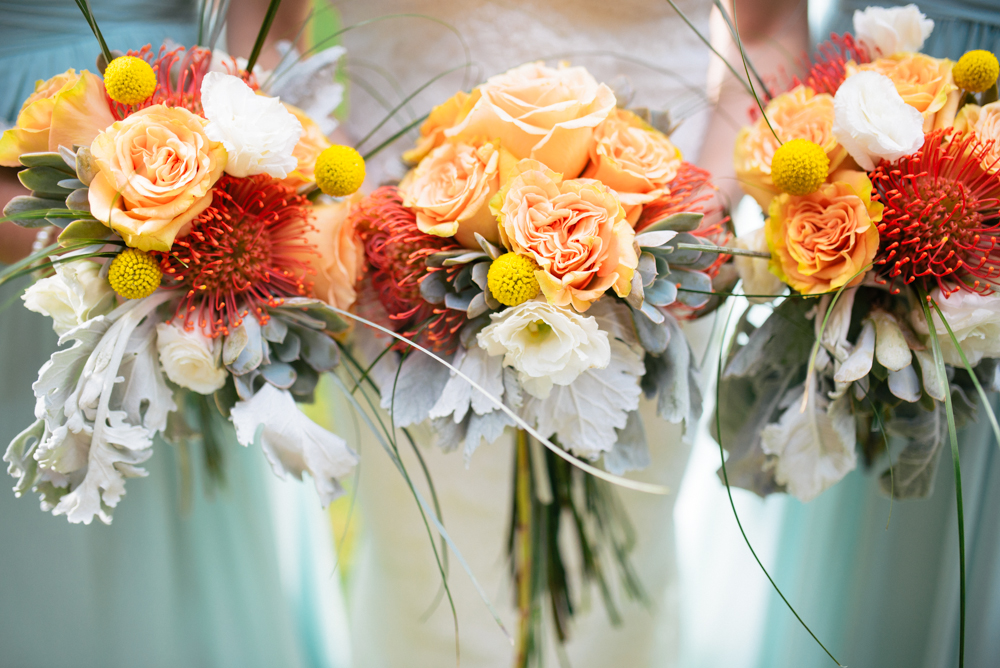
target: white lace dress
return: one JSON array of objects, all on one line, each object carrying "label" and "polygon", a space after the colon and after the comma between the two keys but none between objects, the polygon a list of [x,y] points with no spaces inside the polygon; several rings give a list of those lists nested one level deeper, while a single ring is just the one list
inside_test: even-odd
[{"label": "white lace dress", "polygon": [[[369,149],[458,90],[533,59],[566,60],[587,66],[597,78],[621,90],[624,75],[635,92],[632,105],[671,110],[675,121],[683,121],[673,138],[689,160],[695,159],[703,138],[707,106],[704,93],[709,53],[665,1],[550,0],[546,2],[462,0],[339,0],[344,27],[388,14],[417,13],[445,22],[460,32],[478,69],[468,76],[460,70],[444,76],[414,97],[399,119],[390,120],[364,147]],[[442,601],[428,614],[440,587],[440,577],[412,495],[376,443],[369,438],[363,446],[360,491],[363,537],[350,596],[353,664],[358,667],[441,668],[455,663],[455,631],[447,601]],[[676,666],[678,615],[673,513],[675,494],[659,497],[620,491],[640,536],[633,560],[653,604],[651,611],[627,600],[622,602],[624,625],[612,628],[596,590],[584,599],[589,609],[578,616],[567,650],[573,668],[617,666]],[[505,553],[512,484],[512,438],[506,435],[492,445],[478,448],[467,470],[460,453],[443,454],[431,445],[422,449],[441,501],[446,526],[510,631],[514,630],[516,617]],[[398,101],[437,75],[466,61],[462,43],[447,27],[426,19],[408,17],[388,19],[344,34],[350,80],[350,118],[346,128],[355,140],[365,136]],[[452,557],[449,579],[458,615],[462,667],[509,667],[513,648],[487,610],[460,565]],[[642,407],[653,462],[649,469],[636,476],[678,490],[690,450],[678,427],[659,420],[650,404]],[[368,189],[402,174],[397,155],[409,144],[405,138],[369,165]],[[707,34],[709,1],[683,0],[676,3]],[[406,465],[415,479],[423,478],[416,458],[403,446]],[[421,443],[432,443],[432,435],[423,433]],[[554,654],[547,665],[559,665]]]}]

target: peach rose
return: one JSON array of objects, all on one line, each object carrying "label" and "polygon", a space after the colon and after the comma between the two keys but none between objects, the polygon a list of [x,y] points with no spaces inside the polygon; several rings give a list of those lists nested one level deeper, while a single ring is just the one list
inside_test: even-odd
[{"label": "peach rose", "polygon": [[872,185],[866,173],[858,171],[843,170],[831,175],[831,182],[822,185],[817,192],[803,197],[782,194],[772,201],[765,229],[768,246],[771,252],[770,270],[799,293],[810,294],[829,292],[847,284],[856,286],[864,279],[864,273],[857,273],[872,263],[878,248],[879,236],[876,224],[881,221],[883,205],[871,200]]},{"label": "peach rose", "polygon": [[[810,140],[823,148],[830,159],[830,173],[836,170],[847,154],[833,136],[834,110],[834,98],[828,94],[816,94],[807,86],[798,86],[790,91],[777,96],[764,108],[774,130],[783,141],[800,138]],[[752,126],[742,128],[737,138],[734,155],[735,171],[743,189],[755,199],[763,209],[767,210],[772,198],[780,193],[771,180],[771,161],[779,143],[763,118],[759,118]]]},{"label": "peach rose", "polygon": [[924,127],[925,132],[951,125],[957,112],[960,94],[952,75],[953,62],[946,59],[937,59],[918,53],[901,53],[860,65],[850,62],[846,67],[847,77],[858,71],[875,71],[889,77],[905,102],[920,111],[925,120]]},{"label": "peach rose", "polygon": [[399,186],[404,205],[415,210],[418,228],[425,233],[443,237],[451,237],[467,248],[480,249],[474,235],[477,232],[493,243],[499,243],[499,234],[496,216],[489,209],[488,202],[500,188],[499,168],[500,152],[494,143],[488,142],[477,148],[466,144],[446,143],[433,150],[420,164],[403,179]]},{"label": "peach rose", "polygon": [[93,215],[121,235],[128,245],[146,251],[169,251],[176,236],[183,235],[192,220],[212,202],[212,187],[221,175],[226,164],[227,154],[221,143],[211,142],[203,131],[208,121],[183,108],[154,105],[141,110],[114,124],[93,141],[91,149],[97,173],[89,188],[89,201]]},{"label": "peach rose", "polygon": [[631,224],[635,224],[642,210],[642,205],[669,193],[668,184],[675,178],[682,163],[681,153],[671,142],[667,136],[651,127],[634,114],[623,109],[614,109],[595,131],[595,141],[590,150],[590,163],[584,173],[583,177],[596,179],[615,190]]},{"label": "peach rose", "polygon": [[954,126],[957,131],[965,133],[970,132],[982,143],[994,142],[983,155],[983,166],[987,169],[1000,169],[1000,102],[994,102],[981,107],[973,104],[965,105],[955,119]]},{"label": "peach rose", "polygon": [[329,205],[320,205],[313,208],[315,218],[312,228],[306,233],[306,240],[317,248],[318,255],[310,255],[304,258],[315,270],[313,293],[315,297],[337,308],[347,310],[353,305],[357,297],[356,284],[364,265],[364,247],[349,216],[350,210],[361,196],[357,196]]},{"label": "peach rose", "polygon": [[289,104],[285,104],[286,109],[298,119],[302,127],[302,135],[293,152],[293,156],[297,161],[296,169],[289,174],[282,182],[287,185],[296,189],[315,182],[314,169],[316,160],[320,153],[332,144],[323,133],[318,124],[314,121],[302,110]]},{"label": "peach rose", "polygon": [[532,256],[540,267],[535,275],[548,302],[557,306],[572,306],[579,312],[585,311],[611,287],[622,298],[629,294],[638,259],[633,245],[634,234],[614,191],[597,181],[589,179],[565,180],[536,160],[521,160],[511,171],[511,178],[491,204],[494,211],[499,207],[501,241],[510,251]]},{"label": "peach rose", "polygon": [[526,64],[491,78],[474,90],[468,102],[469,112],[457,125],[445,131],[444,136],[471,143],[483,140],[499,139],[501,146],[512,153],[517,159],[532,158],[569,178],[580,175],[586,164],[595,129],[615,109],[616,99],[610,88],[597,82],[583,67],[562,67],[554,69],[538,62]]},{"label": "peach rose", "polygon": [[433,150],[445,142],[445,131],[458,123],[468,111],[469,94],[461,90],[445,102],[433,108],[420,128],[420,136],[414,148],[405,152],[402,157],[405,162],[411,165],[417,164]]},{"label": "peach rose", "polygon": [[78,74],[71,69],[46,81],[37,81],[34,93],[25,100],[19,113],[15,127],[4,132],[0,140],[0,165],[8,167],[20,167],[19,158],[22,154],[36,152],[57,151],[59,146],[89,145],[96,136],[115,121],[105,97],[103,83],[99,77],[85,70]]}]

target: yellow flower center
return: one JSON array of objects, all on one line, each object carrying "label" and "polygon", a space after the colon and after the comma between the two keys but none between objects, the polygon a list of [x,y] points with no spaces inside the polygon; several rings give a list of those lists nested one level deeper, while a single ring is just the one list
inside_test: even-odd
[{"label": "yellow flower center", "polygon": [[147,253],[133,248],[128,248],[115,257],[109,268],[108,279],[115,292],[126,299],[142,299],[152,294],[160,286],[162,274],[157,262]]},{"label": "yellow flower center", "polygon": [[322,192],[330,196],[343,197],[354,193],[360,188],[365,178],[365,162],[361,155],[353,148],[341,145],[335,145],[327,148],[321,152],[316,161],[314,171],[316,184]]},{"label": "yellow flower center", "polygon": [[783,192],[796,196],[802,196],[814,193],[827,178],[830,164],[829,157],[820,145],[805,139],[793,139],[782,144],[774,153],[771,166],[771,175],[774,185]]},{"label": "yellow flower center", "polygon": [[491,265],[488,272],[488,286],[494,298],[502,304],[511,307],[516,306],[534,298],[540,292],[540,287],[534,273],[539,267],[535,261],[529,257],[510,252],[503,255],[496,259]]},{"label": "yellow flower center", "polygon": [[104,75],[105,89],[112,100],[127,105],[136,105],[148,99],[155,91],[157,82],[155,74],[151,66],[145,60],[131,56],[121,56],[113,60],[106,69]]},{"label": "yellow flower center", "polygon": [[956,85],[964,90],[975,93],[979,93],[987,90],[995,84],[1000,74],[1000,63],[994,54],[985,50],[973,50],[965,53],[953,67],[953,75]]}]

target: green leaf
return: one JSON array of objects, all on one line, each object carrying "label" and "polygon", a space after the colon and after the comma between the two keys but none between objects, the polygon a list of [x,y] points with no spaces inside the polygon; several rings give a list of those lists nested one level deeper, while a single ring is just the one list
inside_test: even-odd
[{"label": "green leaf", "polygon": [[102,240],[111,238],[113,234],[112,230],[102,223],[95,220],[77,220],[70,223],[63,230],[58,237],[58,241],[61,246],[66,246],[72,243],[78,243],[85,240]]},{"label": "green leaf", "polygon": [[32,191],[34,195],[63,200],[74,189],[61,187],[59,183],[67,178],[66,172],[49,167],[35,167],[19,171],[18,177],[23,186]]},{"label": "green leaf", "polygon": [[65,201],[30,196],[17,196],[10,200],[4,208],[2,214],[12,222],[22,227],[29,228],[37,228],[48,227],[51,223],[46,220],[46,215],[53,209],[66,209]]},{"label": "green leaf", "polygon": [[684,212],[674,214],[652,224],[642,229],[643,233],[666,230],[671,230],[679,232],[691,231],[698,228],[704,217],[704,213]]},{"label": "green leaf", "polygon": [[65,173],[61,178],[66,179],[66,174],[76,177],[74,170],[66,162],[61,154],[57,152],[37,152],[23,154],[18,158],[22,165],[29,168],[37,168],[44,167],[54,169]]}]

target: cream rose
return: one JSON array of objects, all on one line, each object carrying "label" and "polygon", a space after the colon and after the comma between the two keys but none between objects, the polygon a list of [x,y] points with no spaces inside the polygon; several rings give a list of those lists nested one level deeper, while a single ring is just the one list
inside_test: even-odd
[{"label": "cream rose", "polygon": [[504,365],[512,367],[518,372],[521,385],[530,394],[541,399],[547,398],[553,385],[570,385],[584,370],[605,368],[610,362],[610,344],[607,333],[601,330],[595,318],[578,314],[571,310],[536,299],[491,315],[492,323],[478,334],[479,345],[491,356],[504,355]]},{"label": "cream rose", "polygon": [[994,102],[981,107],[973,104],[965,105],[956,117],[954,126],[957,131],[965,133],[972,133],[978,141],[988,146],[987,150],[983,152],[982,164],[985,169],[995,169],[1000,163],[1000,102]]},{"label": "cream rose", "polygon": [[[1000,294],[981,295],[961,289],[946,298],[938,287],[930,291],[930,297],[937,303],[970,364],[976,365],[984,358],[1000,358]],[[944,324],[932,308],[932,313],[944,360],[948,364],[959,368],[963,367],[962,359]],[[910,320],[915,330],[926,341],[929,337],[929,330],[922,308],[917,308],[911,313]]]},{"label": "cream rose", "polygon": [[508,249],[534,258],[540,268],[535,274],[548,301],[558,306],[572,306],[582,313],[611,287],[620,297],[628,296],[638,260],[633,244],[634,233],[614,192],[600,182],[587,179],[565,180],[535,160],[522,160],[511,171],[510,180],[493,201],[499,203],[500,229],[501,240]]},{"label": "cream rose", "polygon": [[551,68],[538,61],[524,65],[492,78],[474,90],[466,105],[471,109],[458,124],[444,132],[445,136],[472,143],[483,140],[499,139],[500,145],[519,159],[533,158],[568,178],[579,176],[586,164],[595,129],[615,107],[615,97],[608,85],[600,84],[582,67]]},{"label": "cream rose", "polygon": [[887,76],[874,72],[860,72],[845,80],[838,90],[834,101],[835,113],[833,134],[861,168],[871,170],[883,159],[893,161],[913,153],[922,146],[924,141],[923,118],[919,111],[905,103]]},{"label": "cream rose", "polygon": [[212,187],[221,175],[226,163],[226,152],[222,145],[209,140],[204,129],[207,122],[186,109],[155,105],[141,110],[114,124],[94,140],[91,150],[97,172],[89,188],[89,200],[93,216],[113,229],[131,246],[146,251],[169,251],[175,237],[183,233],[192,220],[212,202]]},{"label": "cream rose", "polygon": [[26,289],[22,296],[26,309],[51,317],[53,321],[53,328],[60,336],[94,317],[111,311],[115,304],[115,295],[107,279],[100,274],[103,265],[89,260],[78,260],[54,265],[55,275],[38,280]]},{"label": "cream rose", "polygon": [[488,142],[478,147],[460,143],[447,143],[435,149],[412,171],[400,182],[399,189],[404,205],[415,211],[418,228],[424,233],[444,237],[452,237],[465,247],[479,249],[475,236],[477,232],[493,243],[500,241],[496,217],[489,209],[488,202],[500,188],[499,167],[500,152],[494,143]]},{"label": "cream rose", "polygon": [[767,210],[772,198],[780,193],[771,178],[771,163],[774,153],[780,145],[771,129],[784,141],[800,138],[810,140],[824,149],[830,160],[829,173],[834,172],[846,156],[846,152],[838,143],[833,133],[834,117],[834,98],[827,94],[816,94],[806,86],[799,86],[774,98],[764,109],[771,126],[762,118],[739,132],[734,153],[734,163],[736,174],[742,188],[756,200],[763,210]]},{"label": "cream rose", "polygon": [[853,17],[854,36],[865,44],[875,55],[890,56],[900,52],[919,52],[934,28],[934,21],[926,17],[915,4],[899,7],[883,7],[871,6],[863,10],[855,10]]},{"label": "cream rose", "polygon": [[668,184],[675,178],[682,163],[681,153],[671,142],[667,136],[651,127],[634,114],[625,110],[615,109],[595,131],[595,141],[590,150],[590,163],[584,173],[583,177],[596,179],[615,190],[631,224],[635,224],[642,210],[642,205],[655,200],[669,193]]},{"label": "cream rose", "polygon": [[903,101],[921,113],[924,119],[923,128],[925,132],[950,126],[955,118],[961,93],[955,84],[952,74],[953,61],[945,59],[938,59],[919,53],[902,53],[860,65],[850,62],[845,67],[848,81],[857,72],[877,72],[886,76],[891,80]]},{"label": "cream rose", "polygon": [[161,323],[157,325],[157,347],[161,364],[168,378],[176,384],[203,395],[208,395],[222,388],[226,382],[229,372],[221,365],[222,338],[212,339],[205,335],[199,326],[189,330],[175,324]]},{"label": "cream rose", "polygon": [[313,207],[314,219],[313,226],[306,234],[306,240],[317,249],[318,254],[303,257],[315,270],[313,293],[315,297],[337,308],[346,310],[353,305],[357,297],[356,284],[364,265],[364,246],[349,215],[351,208],[359,198],[355,197],[333,204]]}]

